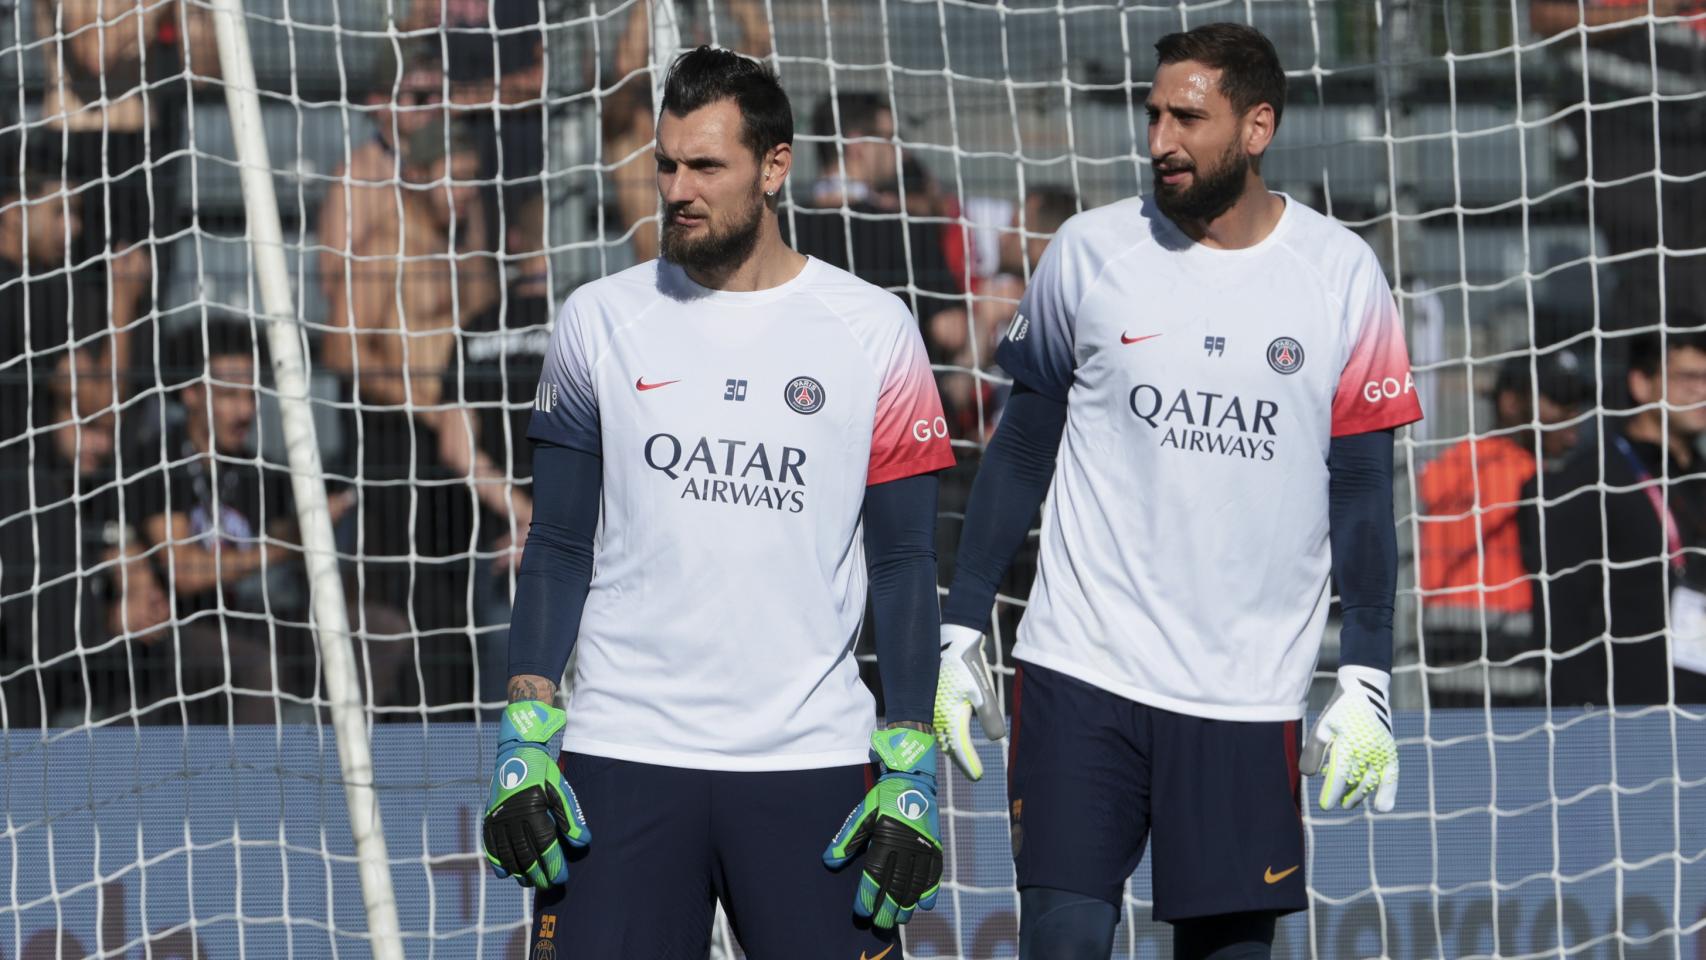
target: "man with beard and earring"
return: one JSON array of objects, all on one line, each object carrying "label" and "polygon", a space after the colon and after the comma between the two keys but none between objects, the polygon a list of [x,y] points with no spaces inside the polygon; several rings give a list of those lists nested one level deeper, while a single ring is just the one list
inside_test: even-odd
[{"label": "man with beard and earring", "polygon": [[[944,656],[936,726],[944,746],[973,778],[981,774],[968,726],[977,707],[991,736],[1001,729],[979,644],[999,581],[1053,483],[1043,518],[1038,572],[1018,634],[1009,775],[1010,820],[1021,904],[1022,958],[1108,958],[1125,885],[1152,837],[1156,918],[1173,924],[1175,958],[1268,958],[1278,915],[1307,908],[1300,771],[1326,770],[1320,804],[1352,807],[1371,794],[1375,810],[1393,809],[1398,761],[1387,705],[1397,564],[1392,502],[1393,430],[1421,417],[1395,302],[1373,251],[1345,228],[1264,185],[1259,166],[1280,122],[1287,84],[1273,44],[1249,26],[1221,23],[1163,37],[1147,109],[1155,193],[1085,212],[1067,220],[1046,251],[997,354],[1015,387],[973,487],[943,625]],[[1301,724],[1336,578],[1344,610],[1337,692],[1304,749]]]},{"label": "man with beard and earring", "polygon": [[[508,697],[484,827],[484,851],[495,872],[536,888],[531,956],[704,956],[716,901],[723,902],[747,957],[845,956],[898,957],[896,927],[934,903],[942,868],[931,713],[936,686],[935,472],[954,464],[940,402],[916,324],[897,297],[782,244],[775,199],[791,168],[792,108],[772,69],[729,51],[700,46],[671,65],[656,134],[657,187],[665,209],[660,258],[578,288],[559,312],[532,411],[534,510],[510,624]],[[869,590],[888,721],[880,727],[852,652]],[[572,648],[577,656],[566,712],[553,704]],[[560,761],[549,745],[562,732]]]}]

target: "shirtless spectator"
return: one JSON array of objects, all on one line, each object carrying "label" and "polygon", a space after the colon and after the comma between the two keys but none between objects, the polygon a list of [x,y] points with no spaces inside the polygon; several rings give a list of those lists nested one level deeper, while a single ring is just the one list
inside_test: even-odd
[{"label": "shirtless spectator", "polygon": [[174,0],[42,0],[33,6],[44,75],[40,127],[30,131],[27,152],[37,164],[81,185],[84,231],[70,246],[73,281],[65,308],[80,321],[92,316],[113,330],[110,362],[123,378],[142,380],[154,369],[151,358],[140,356],[152,338],[136,336],[136,325],[152,311],[155,276],[167,276],[170,246],[159,242],[176,232],[182,151],[190,102],[190,77],[218,77],[219,69],[210,18],[204,7]]},{"label": "shirtless spectator", "polygon": [[405,23],[409,29],[439,28],[453,118],[474,129],[481,154],[480,178],[491,213],[486,248],[506,255],[506,264],[543,248],[544,237],[537,227],[543,224],[545,145],[545,78],[540,4],[535,0],[458,0],[449,4],[429,0],[416,4]]},{"label": "shirtless spectator", "polygon": [[[632,249],[636,263],[657,258],[658,250],[656,167],[650,147],[655,131],[648,70],[651,43],[650,4],[634,3],[616,48],[613,80],[598,83],[606,98],[601,109],[602,163],[607,169],[606,203],[613,207],[621,232],[632,231]],[[772,38],[763,0],[730,0],[726,8],[739,29],[739,41],[732,46],[737,52],[760,59],[772,54]],[[695,22],[682,31],[684,48],[711,42],[705,23]]]},{"label": "shirtless spectator", "polygon": [[[444,373],[455,361],[458,328],[498,302],[495,258],[482,247],[486,221],[476,184],[479,154],[463,130],[438,118],[413,130],[399,145],[400,184],[375,190],[391,194],[396,213],[389,229],[364,229],[352,236],[348,254],[333,272],[330,328],[322,344],[323,362],[341,376],[353,401],[351,472],[362,487],[359,524],[364,608],[376,604],[414,616],[414,632],[442,640],[447,660],[437,675],[455,681],[453,634],[467,652],[458,632],[467,622],[467,553],[474,510],[465,478],[502,474],[475,447],[464,415],[444,398]],[[474,487],[482,500],[503,501],[503,486],[483,483]],[[436,702],[469,697],[447,688],[427,691]]]},{"label": "shirtless spectator", "polygon": [[399,229],[397,210],[401,175],[396,143],[433,122],[443,123],[443,78],[436,49],[404,46],[404,66],[398,78],[394,52],[388,44],[381,49],[365,101],[371,111],[375,136],[352,148],[348,163],[336,169],[321,205],[316,233],[320,249],[320,278],[333,326],[347,322],[349,280],[344,271],[360,269],[351,256],[383,243],[394,243]]}]

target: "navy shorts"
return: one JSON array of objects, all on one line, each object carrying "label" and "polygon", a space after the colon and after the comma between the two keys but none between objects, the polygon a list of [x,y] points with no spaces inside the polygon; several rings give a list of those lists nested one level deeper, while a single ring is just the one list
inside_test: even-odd
[{"label": "navy shorts", "polygon": [[571,852],[567,885],[536,893],[529,960],[705,960],[716,901],[721,900],[748,960],[812,957],[876,958],[893,946],[884,960],[899,960],[898,938],[856,919],[852,911],[860,873],[857,859],[836,873],[823,866],[822,855],[851,810],[861,801],[871,782],[868,765],[776,772],[729,772],[683,769],[577,754],[563,754],[559,764],[582,805],[593,839],[588,849]]},{"label": "navy shorts", "polygon": [[1154,917],[1166,921],[1247,911],[1291,912],[1307,908],[1299,771],[1300,721],[1242,722],[1199,718],[1144,705],[1035,664],[1021,663],[1015,678],[1009,772],[1010,818],[1018,886],[1062,889],[1118,904],[1152,834]]}]

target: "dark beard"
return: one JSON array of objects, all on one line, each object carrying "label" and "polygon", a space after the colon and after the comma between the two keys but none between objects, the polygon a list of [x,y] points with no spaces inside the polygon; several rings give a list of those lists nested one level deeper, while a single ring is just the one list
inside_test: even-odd
[{"label": "dark beard", "polygon": [[1251,161],[1234,140],[1214,168],[1206,172],[1199,166],[1194,170],[1196,182],[1193,186],[1183,189],[1166,184],[1157,176],[1154,197],[1159,210],[1176,224],[1210,222],[1223,214],[1235,204],[1243,192]]},{"label": "dark beard", "polygon": [[669,212],[661,237],[661,256],[693,273],[715,276],[723,274],[740,265],[751,254],[758,240],[765,206],[761,193],[755,191],[748,216],[721,233],[712,230],[702,239],[688,239],[685,228],[674,223],[673,211]]}]

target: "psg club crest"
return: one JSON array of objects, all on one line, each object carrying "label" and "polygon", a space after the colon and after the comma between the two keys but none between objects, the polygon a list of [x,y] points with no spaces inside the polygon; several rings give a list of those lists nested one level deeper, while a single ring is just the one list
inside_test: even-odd
[{"label": "psg club crest", "polygon": [[798,413],[805,415],[815,414],[821,409],[825,401],[825,392],[823,386],[812,377],[796,377],[789,382],[785,390],[785,399],[789,407]]},{"label": "psg club crest", "polygon": [[1280,337],[1272,341],[1267,349],[1267,361],[1276,372],[1289,375],[1300,369],[1304,361],[1304,351],[1297,340],[1287,337]]}]

